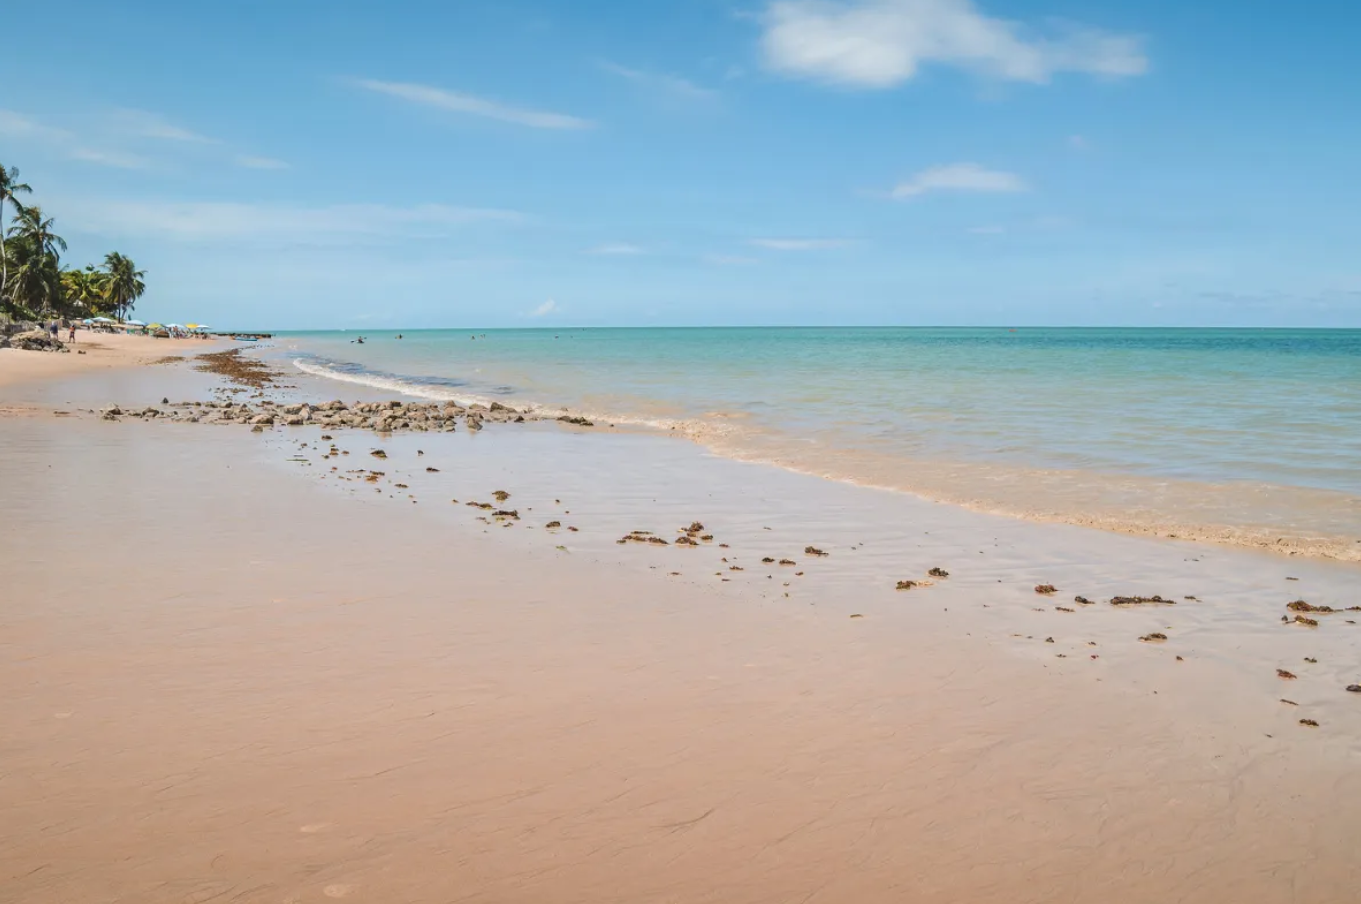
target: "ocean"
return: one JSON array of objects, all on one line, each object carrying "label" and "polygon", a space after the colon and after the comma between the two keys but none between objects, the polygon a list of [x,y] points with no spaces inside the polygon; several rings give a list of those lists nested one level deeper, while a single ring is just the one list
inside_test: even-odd
[{"label": "ocean", "polygon": [[443,330],[362,333],[302,332],[278,335],[275,347],[297,369],[334,382],[340,397],[347,382],[420,397],[542,406],[625,428],[674,432],[723,455],[1012,515],[1136,532],[1277,548],[1298,553],[1361,561],[1361,330],[1006,328],[661,328],[589,329]]}]

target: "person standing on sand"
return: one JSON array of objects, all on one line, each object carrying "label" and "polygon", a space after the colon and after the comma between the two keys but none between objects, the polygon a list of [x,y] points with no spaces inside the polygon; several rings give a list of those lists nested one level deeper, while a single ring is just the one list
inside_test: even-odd
[{"label": "person standing on sand", "polygon": [[70,322],[68,325],[69,328],[68,333],[68,342],[72,343],[76,343],[76,327],[74,322]]}]

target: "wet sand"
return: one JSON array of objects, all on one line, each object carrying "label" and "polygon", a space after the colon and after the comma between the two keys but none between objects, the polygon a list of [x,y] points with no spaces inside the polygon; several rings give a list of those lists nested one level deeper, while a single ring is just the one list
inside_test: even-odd
[{"label": "wet sand", "polygon": [[[1343,902],[1361,887],[1357,709],[1339,685],[1358,642],[1336,615],[1313,631],[1276,624],[1297,585],[1313,602],[1342,601],[1355,573],[1345,567],[1017,522],[704,456],[692,447],[648,438],[581,434],[549,425],[444,436],[337,434],[338,458],[311,428],[251,436],[247,428],[35,417],[0,420],[0,485],[6,488],[0,563],[7,584],[1,609],[0,900],[661,902],[1142,901]],[[716,536],[699,549],[619,547],[623,531],[649,528],[670,539],[694,517]],[[1124,589],[1202,596],[1155,611],[1122,611],[1104,601]],[[508,528],[463,503],[507,489],[521,519]],[[937,564],[952,576],[899,594],[887,579],[920,577]],[[1323,724],[1311,730],[1274,697],[1293,696]],[[360,468],[385,471],[377,485],[341,477]],[[1086,590],[1099,604],[1070,614],[1071,595]],[[1168,624],[1167,643],[1139,643],[1138,636]],[[789,555],[798,565],[762,569],[761,558]],[[745,569],[722,582],[720,558]],[[1061,587],[1052,599],[1033,593],[1040,581]]]}]

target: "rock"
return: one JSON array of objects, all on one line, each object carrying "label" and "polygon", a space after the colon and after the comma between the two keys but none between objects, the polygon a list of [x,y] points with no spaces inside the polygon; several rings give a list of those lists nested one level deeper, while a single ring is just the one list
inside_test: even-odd
[{"label": "rock", "polygon": [[896,583],[895,589],[900,591],[909,590],[915,587],[919,586],[918,582],[913,580],[901,580]]},{"label": "rock", "polygon": [[1361,684],[1353,684],[1348,686],[1344,689],[1349,692],[1361,694]]},{"label": "rock", "polygon": [[810,546],[805,547],[805,554],[817,557],[827,557],[829,554],[820,549],[810,545]]},{"label": "rock", "polygon": [[1054,585],[1048,584],[1035,585],[1034,590],[1037,594],[1048,595],[1055,593],[1057,589]]},{"label": "rock", "polygon": [[1166,634],[1155,632],[1140,637],[1139,639],[1144,642],[1160,642],[1165,641],[1168,639]]},{"label": "rock", "polygon": [[548,529],[555,529],[561,527],[561,522],[556,520],[547,523],[545,526]]},{"label": "rock", "polygon": [[1315,720],[1305,718],[1307,719],[1300,719],[1298,724],[1308,727],[1319,727],[1319,723]]},{"label": "rock", "polygon": [[509,492],[502,490],[497,490],[492,493],[493,497],[499,502],[504,502],[512,496]]},{"label": "rock", "polygon": [[282,423],[286,426],[304,426],[307,421],[302,415],[298,414],[286,415]]},{"label": "rock", "polygon": [[381,449],[371,451],[371,455],[376,458],[385,459],[388,457],[385,451]]},{"label": "rock", "polygon": [[258,426],[272,426],[274,423],[274,415],[266,413],[258,415],[251,419],[251,423]]},{"label": "rock", "polygon": [[1296,675],[1286,670],[1277,668],[1276,673],[1278,677],[1285,680],[1292,680],[1297,678]]},{"label": "rock", "polygon": [[557,421],[573,425],[588,427],[593,427],[595,423],[583,417],[563,415],[557,418]]},{"label": "rock", "polygon": [[59,340],[53,339],[47,331],[40,329],[28,330],[9,337],[9,347],[20,350],[39,351],[59,351],[64,350],[64,346]]},{"label": "rock", "polygon": [[491,403],[490,410],[492,412],[497,412],[518,413],[512,408],[495,401]]},{"label": "rock", "polygon": [[932,577],[943,578],[949,577],[949,572],[939,567],[934,567],[929,570],[928,574]]},{"label": "rock", "polygon": [[1074,597],[1074,602],[1083,605],[1093,605],[1092,601],[1084,597],[1079,595]]},{"label": "rock", "polygon": [[1115,597],[1110,600],[1111,604],[1117,606],[1144,605],[1176,605],[1175,600],[1165,599],[1157,595],[1149,597],[1130,596],[1132,597],[1119,596]]}]

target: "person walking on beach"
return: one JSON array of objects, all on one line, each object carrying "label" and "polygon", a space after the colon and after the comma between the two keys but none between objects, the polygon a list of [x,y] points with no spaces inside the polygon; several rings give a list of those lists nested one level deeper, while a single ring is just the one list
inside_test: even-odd
[{"label": "person walking on beach", "polygon": [[72,343],[76,343],[76,327],[74,322],[70,322],[68,325],[69,328],[68,333],[68,342]]}]

